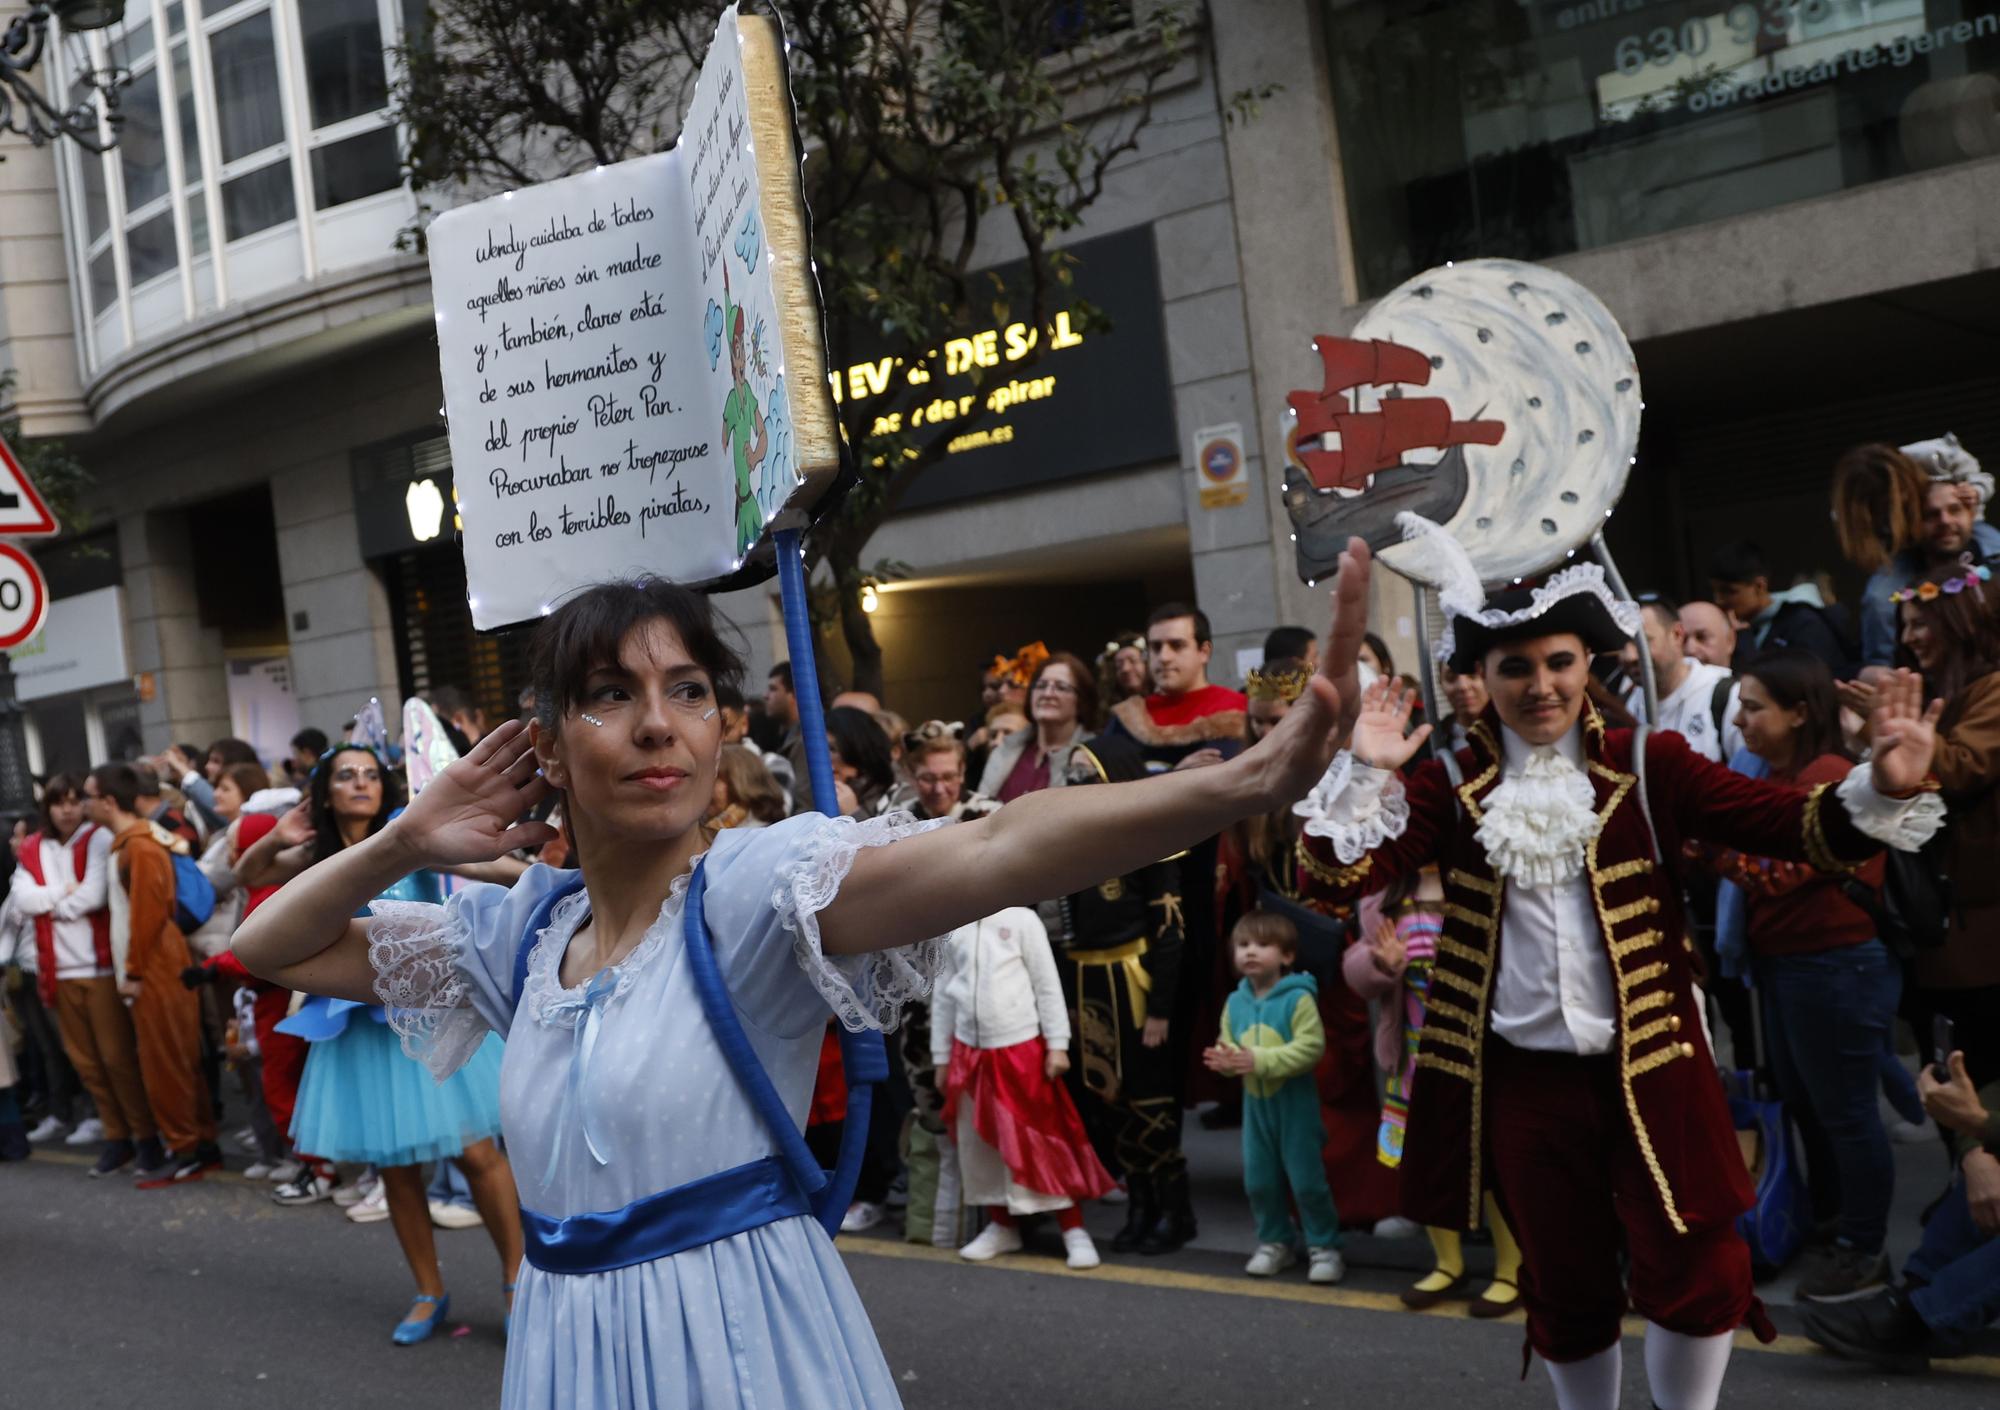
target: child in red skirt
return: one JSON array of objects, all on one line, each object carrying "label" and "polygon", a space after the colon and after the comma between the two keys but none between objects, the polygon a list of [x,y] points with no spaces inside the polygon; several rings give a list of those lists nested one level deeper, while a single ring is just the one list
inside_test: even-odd
[{"label": "child in red skirt", "polygon": [[982,1261],[1022,1248],[1017,1216],[1047,1212],[1057,1214],[1070,1268],[1092,1268],[1101,1262],[1076,1205],[1106,1194],[1115,1183],[1096,1155],[1062,1079],[1069,1067],[1070,1020],[1046,931],[1033,909],[1010,908],[952,933],[936,982],[931,1027],[933,1056],[943,1077],[944,1121],[955,1140],[965,1203],[987,1205],[993,1222],[959,1252],[968,1260]]}]

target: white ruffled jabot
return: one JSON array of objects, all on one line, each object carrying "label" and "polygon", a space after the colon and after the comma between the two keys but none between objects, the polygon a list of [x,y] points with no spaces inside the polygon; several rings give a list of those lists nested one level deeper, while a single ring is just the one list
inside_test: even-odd
[{"label": "white ruffled jabot", "polygon": [[1503,879],[1523,886],[1540,887],[1575,880],[1585,869],[1588,847],[1603,825],[1595,811],[1595,794],[1585,773],[1551,746],[1535,748],[1521,768],[1510,770],[1483,803],[1483,816],[1475,834],[1493,868]]}]

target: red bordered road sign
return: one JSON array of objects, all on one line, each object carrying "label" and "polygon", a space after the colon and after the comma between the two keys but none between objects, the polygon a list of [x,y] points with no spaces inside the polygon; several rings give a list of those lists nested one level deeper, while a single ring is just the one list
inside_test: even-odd
[{"label": "red bordered road sign", "polygon": [[49,598],[46,583],[37,565],[20,549],[10,544],[0,543],[0,649],[10,649],[32,638],[41,628],[47,616]]},{"label": "red bordered road sign", "polygon": [[58,535],[60,528],[50,510],[27,476],[19,461],[4,440],[0,440],[0,535],[28,537],[44,537]]}]

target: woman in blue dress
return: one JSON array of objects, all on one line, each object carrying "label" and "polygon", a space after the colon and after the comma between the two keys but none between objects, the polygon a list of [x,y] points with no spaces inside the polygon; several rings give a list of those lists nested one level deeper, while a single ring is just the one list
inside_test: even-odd
[{"label": "woman in blue dress", "polygon": [[[942,935],[981,916],[1121,874],[1305,794],[1328,766],[1358,701],[1353,666],[1365,619],[1365,549],[1342,577],[1327,673],[1262,744],[1229,763],[1126,784],[1030,794],[985,820],[943,826],[892,815],[858,821],[806,815],[757,831],[702,832],[722,745],[714,691],[742,668],[715,631],[705,598],[657,580],[603,584],[576,595],[541,623],[535,646],[536,721],[500,727],[432,782],[395,824],[303,873],[238,931],[237,952],[253,971],[296,988],[364,1001],[379,994],[408,1048],[440,1074],[454,1071],[496,1031],[506,1034],[501,1117],[519,1182],[528,1247],[502,1397],[506,1407],[896,1407],[900,1396],[854,1288],[802,1189],[796,1157],[828,1008],[851,1029],[884,1028],[929,985]],[[365,920],[354,912],[411,870],[481,862],[556,835],[524,816],[556,789],[582,875],[536,866],[510,888],[477,884],[438,904],[380,902]]]},{"label": "woman in blue dress", "polygon": [[[501,1129],[499,1090],[503,1043],[492,1033],[442,1082],[404,1052],[383,1008],[339,998],[314,997],[278,1027],[310,1042],[290,1134],[296,1150],[311,1154],[299,1179],[273,1192],[279,1203],[305,1204],[326,1196],[332,1186],[323,1162],[346,1161],[376,1165],[382,1180],[390,1219],[416,1285],[415,1302],[391,1335],[399,1345],[423,1341],[442,1325],[450,1304],[436,1252],[426,1188],[432,1163],[452,1158],[463,1170],[500,1258],[503,1288],[512,1291],[522,1256],[519,1209],[509,1165],[493,1139]],[[400,780],[371,749],[351,744],[328,752],[312,773],[307,800],[272,831],[272,846],[297,845],[297,852],[275,864],[318,862],[376,836],[399,813]],[[437,873],[416,868],[381,889],[371,903],[440,903],[444,893]]]}]

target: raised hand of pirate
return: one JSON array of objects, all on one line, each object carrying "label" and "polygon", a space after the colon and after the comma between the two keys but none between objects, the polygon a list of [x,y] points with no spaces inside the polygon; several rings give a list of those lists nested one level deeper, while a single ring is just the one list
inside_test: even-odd
[{"label": "raised hand of pirate", "polygon": [[1357,660],[1366,630],[1371,554],[1361,539],[1352,537],[1340,559],[1331,595],[1332,620],[1320,670],[1280,722],[1258,743],[1239,759],[1256,774],[1258,792],[1273,808],[1304,797],[1325,773],[1338,751],[1347,744],[1363,705]]},{"label": "raised hand of pirate", "polygon": [[1417,693],[1393,678],[1381,678],[1364,692],[1349,747],[1358,762],[1380,769],[1398,770],[1415,755],[1430,735],[1432,727],[1427,723],[1410,731],[1409,723],[1417,701]]},{"label": "raised hand of pirate", "polygon": [[1944,708],[1942,700],[1924,706],[1921,676],[1907,669],[1899,669],[1879,682],[1869,726],[1874,748],[1872,764],[1874,787],[1889,797],[1906,797],[1920,790],[1929,774],[1937,740],[1936,726]]},{"label": "raised hand of pirate", "polygon": [[418,866],[442,867],[495,861],[514,849],[538,847],[558,836],[556,828],[522,818],[552,791],[539,772],[526,723],[511,719],[483,737],[470,752],[434,777],[391,827]]}]

